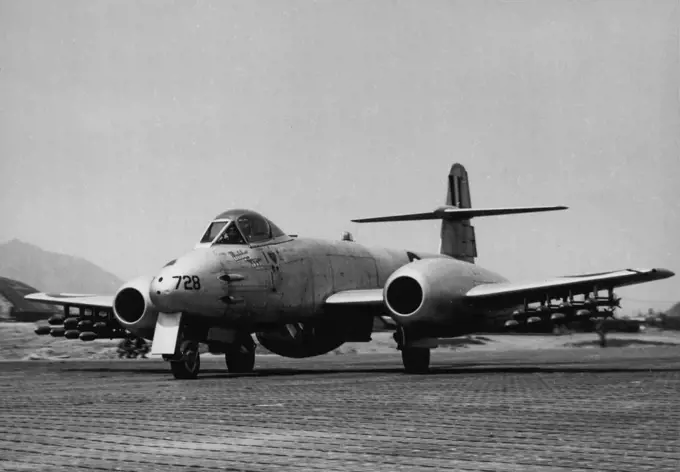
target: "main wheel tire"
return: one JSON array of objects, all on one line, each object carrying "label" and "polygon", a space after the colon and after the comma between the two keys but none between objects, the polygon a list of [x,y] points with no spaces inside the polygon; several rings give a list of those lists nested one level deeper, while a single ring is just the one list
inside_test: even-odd
[{"label": "main wheel tire", "polygon": [[178,361],[170,361],[171,370],[175,379],[193,379],[197,378],[200,368],[200,354],[197,347],[195,348],[190,348],[183,353],[183,359]]},{"label": "main wheel tire", "polygon": [[236,350],[225,353],[225,360],[229,373],[247,373],[253,371],[255,362],[255,349],[246,351]]},{"label": "main wheel tire", "polygon": [[429,371],[430,355],[430,348],[403,348],[401,351],[403,364],[406,373],[417,374],[424,374]]}]

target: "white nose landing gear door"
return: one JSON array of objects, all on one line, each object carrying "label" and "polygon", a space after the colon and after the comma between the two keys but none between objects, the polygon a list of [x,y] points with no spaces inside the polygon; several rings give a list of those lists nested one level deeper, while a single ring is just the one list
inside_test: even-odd
[{"label": "white nose landing gear door", "polygon": [[151,354],[161,355],[162,354],[171,355],[175,354],[178,340],[182,317],[182,312],[174,313],[159,313],[157,319],[151,351]]}]

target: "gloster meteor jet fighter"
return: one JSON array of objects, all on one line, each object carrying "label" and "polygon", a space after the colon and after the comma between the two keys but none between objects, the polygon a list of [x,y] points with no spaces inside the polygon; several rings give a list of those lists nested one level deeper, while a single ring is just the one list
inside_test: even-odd
[{"label": "gloster meteor jet fighter", "polygon": [[366,247],[348,238],[335,241],[298,237],[287,234],[266,217],[253,211],[233,209],[220,214],[210,222],[193,250],[167,264],[156,274],[128,281],[112,296],[37,293],[26,296],[29,300],[64,306],[64,315],[56,315],[35,332],[85,341],[126,336],[127,332],[152,341],[151,354],[162,355],[176,378],[196,378],[200,368],[199,344],[206,344],[210,352],[224,354],[229,372],[250,372],[254,367],[256,347],[252,333],[263,347],[281,356],[299,358],[322,355],[347,342],[370,342],[376,318],[395,331],[395,339],[407,373],[426,373],[429,369],[430,351],[444,339],[484,331],[497,324],[510,329],[529,323],[564,323],[574,319],[611,316],[619,302],[612,289],[674,276],[671,271],[659,268],[623,270],[561,277],[538,282],[514,283],[473,263],[478,253],[471,218],[559,210],[567,207],[471,208],[468,175],[462,165],[454,164],[449,174],[446,204],[430,212],[353,220],[360,223],[395,221],[442,220],[440,253],[429,254],[414,251]]}]

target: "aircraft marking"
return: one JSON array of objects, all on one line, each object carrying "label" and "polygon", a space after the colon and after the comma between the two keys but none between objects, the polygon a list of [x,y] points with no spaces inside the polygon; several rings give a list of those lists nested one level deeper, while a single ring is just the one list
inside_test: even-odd
[{"label": "aircraft marking", "polygon": [[248,251],[244,250],[239,250],[237,251],[228,251],[228,255],[232,256],[233,260],[238,262],[250,258]]},{"label": "aircraft marking", "polygon": [[247,262],[254,268],[259,268],[263,267],[262,257],[253,257],[248,251],[244,250],[240,250],[236,251],[229,251],[228,253],[234,261],[239,262],[243,261]]},{"label": "aircraft marking", "polygon": [[183,290],[201,290],[200,278],[198,276],[180,275],[178,276],[174,276],[171,278],[177,279],[177,283],[175,289],[179,289],[183,279],[184,281]]}]

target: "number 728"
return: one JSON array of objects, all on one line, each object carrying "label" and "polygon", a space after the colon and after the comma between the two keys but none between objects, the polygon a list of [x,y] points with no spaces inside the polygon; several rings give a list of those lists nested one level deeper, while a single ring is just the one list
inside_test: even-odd
[{"label": "number 728", "polygon": [[183,287],[184,290],[200,290],[201,286],[200,282],[200,278],[197,276],[182,275],[180,276],[173,276],[174,279],[177,279],[177,283],[175,289],[179,289],[182,284],[184,280]]}]

